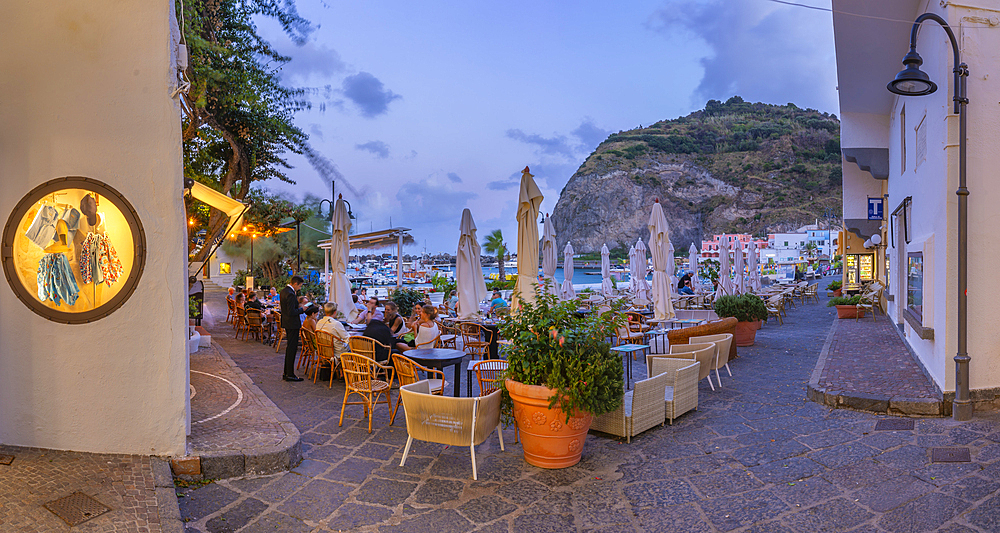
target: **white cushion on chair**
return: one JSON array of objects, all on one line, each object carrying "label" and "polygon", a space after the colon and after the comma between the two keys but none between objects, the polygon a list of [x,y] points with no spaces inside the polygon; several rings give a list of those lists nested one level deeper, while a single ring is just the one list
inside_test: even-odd
[{"label": "white cushion on chair", "polygon": [[673,387],[668,385],[665,389],[665,401],[672,401],[673,399]]},{"label": "white cushion on chair", "polygon": [[443,390],[443,388],[448,382],[438,379],[430,379],[426,380],[431,391]]},{"label": "white cushion on chair", "polygon": [[632,403],[633,390],[629,390],[624,394],[623,399],[623,405],[624,413],[627,418],[632,416]]}]

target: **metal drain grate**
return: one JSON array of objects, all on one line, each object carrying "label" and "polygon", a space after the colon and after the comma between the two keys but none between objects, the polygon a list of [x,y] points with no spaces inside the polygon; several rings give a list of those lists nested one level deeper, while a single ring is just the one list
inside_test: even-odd
[{"label": "metal drain grate", "polygon": [[957,462],[971,462],[970,450],[968,448],[960,447],[944,447],[940,448],[931,448],[931,459],[934,463]]},{"label": "metal drain grate", "polygon": [[905,419],[891,418],[889,419],[881,419],[877,421],[874,430],[877,431],[893,431],[914,430],[914,421],[910,419]]},{"label": "metal drain grate", "polygon": [[68,496],[45,504],[45,507],[72,527],[96,517],[110,510],[111,509],[87,495],[81,492],[76,492]]},{"label": "metal drain grate", "polygon": [[0,454],[0,465],[11,465],[15,457],[16,456],[10,455],[4,455]]}]

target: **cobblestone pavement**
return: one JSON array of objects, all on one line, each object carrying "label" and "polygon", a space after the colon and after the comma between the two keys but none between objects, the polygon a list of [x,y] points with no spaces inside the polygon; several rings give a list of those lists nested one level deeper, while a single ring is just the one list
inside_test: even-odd
[{"label": "cobblestone pavement", "polygon": [[[11,465],[0,465],[0,530],[4,533],[68,532],[99,533],[125,532],[136,533],[169,533],[181,530],[169,467],[164,461],[146,456],[77,453],[0,445],[0,455],[14,455]],[[107,512],[72,528],[43,505],[76,492],[82,492],[111,509]]]},{"label": "cobblestone pavement", "polygon": [[882,394],[886,391],[892,391],[898,396],[913,398],[939,398],[940,393],[909,351],[889,318],[882,314],[880,320],[837,320],[835,333],[832,338],[820,383],[823,387],[835,390],[859,392],[873,394]]},{"label": "cobblestone pavement", "polygon": [[250,453],[255,449],[269,449],[279,446],[286,440],[299,437],[293,427],[286,427],[283,414],[246,379],[224,354],[214,346],[201,348],[191,356],[191,383],[192,387],[191,410],[192,425],[189,440],[189,454],[194,455],[225,452]]},{"label": "cobblestone pavement", "polygon": [[[835,315],[822,301],[791,309],[783,327],[772,323],[757,332],[757,345],[740,349],[740,357],[730,364],[734,377],[723,375],[723,388],[714,392],[702,381],[699,411],[683,415],[674,425],[651,429],[629,443],[603,434],[589,434],[581,463],[565,470],[542,470],[525,464],[518,444],[501,453],[494,437],[478,448],[480,481],[472,481],[467,450],[416,442],[405,467],[398,466],[407,431],[402,420],[389,427],[387,409],[377,408],[373,434],[362,428],[360,408],[348,411],[343,427],[337,426],[343,388],[280,381],[281,355],[252,342],[235,341],[220,328],[212,335],[302,432],[304,460],[294,471],[260,478],[229,480],[182,492],[181,511],[190,532],[433,531],[543,532],[548,531],[740,531],[753,532],[824,531],[839,532],[1000,531],[1000,419],[979,414],[972,422],[956,423],[948,419],[916,419],[913,431],[873,431],[878,415],[833,409],[806,400],[805,390]],[[961,446],[970,449],[972,463],[930,463],[930,447]],[[633,363],[636,379],[642,379],[644,364]]]}]

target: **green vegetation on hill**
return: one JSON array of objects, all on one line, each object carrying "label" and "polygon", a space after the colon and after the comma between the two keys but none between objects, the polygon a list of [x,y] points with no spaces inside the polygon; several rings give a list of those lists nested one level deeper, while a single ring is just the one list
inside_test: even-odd
[{"label": "green vegetation on hill", "polygon": [[[779,105],[746,102],[737,95],[724,102],[710,100],[704,109],[676,119],[660,121],[650,126],[611,134],[583,163],[575,176],[625,171],[636,185],[662,192],[665,198],[704,216],[706,233],[714,231],[761,233],[781,227],[790,228],[823,216],[826,209],[831,208],[839,213],[842,182],[839,125],[837,116],[811,109],[801,109],[793,104]],[[691,177],[682,183],[662,184],[656,172],[641,172],[668,163],[691,165],[740,190],[737,198],[731,198],[719,195],[694,201],[670,194],[685,186],[696,187],[698,179]],[[723,217],[715,210],[735,207],[747,216]]]}]

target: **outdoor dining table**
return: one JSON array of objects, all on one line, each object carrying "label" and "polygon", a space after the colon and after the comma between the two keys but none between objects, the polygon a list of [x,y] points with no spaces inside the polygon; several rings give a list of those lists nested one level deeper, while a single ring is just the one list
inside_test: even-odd
[{"label": "outdoor dining table", "polygon": [[626,389],[629,389],[632,378],[631,362],[630,357],[634,352],[647,350],[651,347],[649,345],[635,344],[626,344],[616,347],[612,347],[611,351],[618,352],[624,356],[627,375],[626,384]]},{"label": "outdoor dining table", "polygon": [[451,349],[433,348],[428,349],[412,349],[405,352],[406,357],[424,366],[443,371],[446,366],[453,366],[455,383],[454,384],[454,397],[460,397],[461,364],[463,359],[466,355],[464,351]]}]

